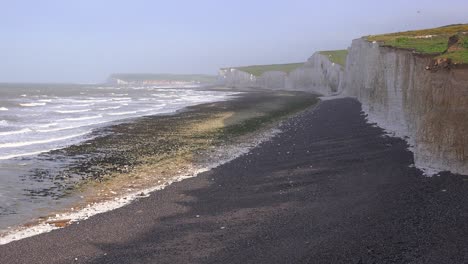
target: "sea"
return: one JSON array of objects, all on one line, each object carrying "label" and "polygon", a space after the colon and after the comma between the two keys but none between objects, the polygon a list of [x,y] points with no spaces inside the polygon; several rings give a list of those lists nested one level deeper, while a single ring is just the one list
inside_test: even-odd
[{"label": "sea", "polygon": [[62,201],[43,195],[31,195],[31,191],[40,181],[28,179],[28,174],[46,167],[49,171],[57,162],[53,160],[39,158],[42,154],[82,142],[95,135],[91,133],[95,129],[143,116],[170,114],[189,106],[210,102],[226,100],[236,93],[231,92],[207,90],[195,85],[163,86],[127,86],[56,84],[0,84],[0,231],[47,213],[54,208],[59,207]]}]

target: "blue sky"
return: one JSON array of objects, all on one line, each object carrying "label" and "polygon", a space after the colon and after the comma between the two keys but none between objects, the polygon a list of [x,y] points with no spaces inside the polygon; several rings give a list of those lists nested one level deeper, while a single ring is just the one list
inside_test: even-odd
[{"label": "blue sky", "polygon": [[368,0],[341,1],[335,0],[319,1],[293,0],[283,1],[205,0],[191,1],[173,0],[169,1],[129,0],[55,0],[0,0],[0,82],[103,82],[109,74],[117,72],[174,73],[201,73],[216,74],[219,67],[229,66],[294,62],[304,61],[317,50],[338,49],[347,48],[353,39],[364,35],[440,26],[455,23],[468,23],[468,0],[439,1],[403,0],[382,1]]}]

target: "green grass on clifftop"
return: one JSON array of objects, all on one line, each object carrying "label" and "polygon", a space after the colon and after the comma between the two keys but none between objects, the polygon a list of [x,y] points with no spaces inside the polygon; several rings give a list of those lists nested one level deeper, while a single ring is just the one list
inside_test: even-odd
[{"label": "green grass on clifftop", "polygon": [[263,65],[256,65],[241,67],[232,67],[235,69],[249,73],[255,76],[259,76],[266,72],[271,71],[279,71],[287,73],[289,73],[294,70],[303,65],[305,63],[291,63],[287,64],[283,64]]},{"label": "green grass on clifftop", "polygon": [[320,51],[319,53],[328,57],[331,62],[336,63],[342,66],[345,66],[346,62],[347,54],[348,56],[348,51],[346,50],[333,50],[331,51]]},{"label": "green grass on clifftop", "polygon": [[[418,30],[379,35],[372,35],[367,37],[367,41],[376,41],[382,43],[382,45],[397,48],[413,50],[420,53],[433,55],[438,58],[450,58],[454,64],[468,64],[468,24],[459,24],[430,29]],[[449,50],[449,38],[456,35],[460,39],[454,48]]]}]

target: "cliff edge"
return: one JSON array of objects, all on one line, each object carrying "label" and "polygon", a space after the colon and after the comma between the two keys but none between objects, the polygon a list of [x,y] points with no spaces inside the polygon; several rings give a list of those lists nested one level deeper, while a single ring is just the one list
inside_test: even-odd
[{"label": "cliff edge", "polygon": [[[457,173],[468,175],[468,67],[450,57],[452,52],[445,47],[444,52],[434,53],[425,53],[416,49],[393,47],[384,43],[361,38],[353,41],[348,55],[344,79],[342,83],[343,94],[356,97],[362,104],[363,109],[367,114],[370,121],[376,123],[383,128],[407,139],[414,153],[416,166],[427,169],[431,172],[447,170]],[[430,36],[425,35],[416,40],[423,39],[429,41]],[[453,53],[460,50],[453,49]]]}]

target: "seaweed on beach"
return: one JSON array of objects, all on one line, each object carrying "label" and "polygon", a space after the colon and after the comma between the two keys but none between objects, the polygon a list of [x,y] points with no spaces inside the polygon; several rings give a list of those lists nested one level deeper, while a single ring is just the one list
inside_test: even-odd
[{"label": "seaweed on beach", "polygon": [[[28,176],[30,180],[40,183],[37,187],[26,189],[30,196],[45,196],[58,199],[73,193],[78,189],[91,183],[98,184],[111,180],[119,175],[126,175],[142,166],[154,166],[159,167],[164,163],[169,163],[168,171],[176,167],[178,157],[189,157],[189,161],[195,162],[199,153],[210,148],[227,144],[237,137],[251,133],[284,117],[304,109],[316,103],[318,99],[315,95],[299,92],[250,92],[229,101],[205,104],[188,108],[173,115],[148,116],[134,119],[127,122],[106,127],[94,131],[91,139],[82,143],[41,155],[41,159],[52,161],[56,160],[62,167],[51,167],[32,170]],[[211,125],[212,120],[222,120],[221,124]]]}]

